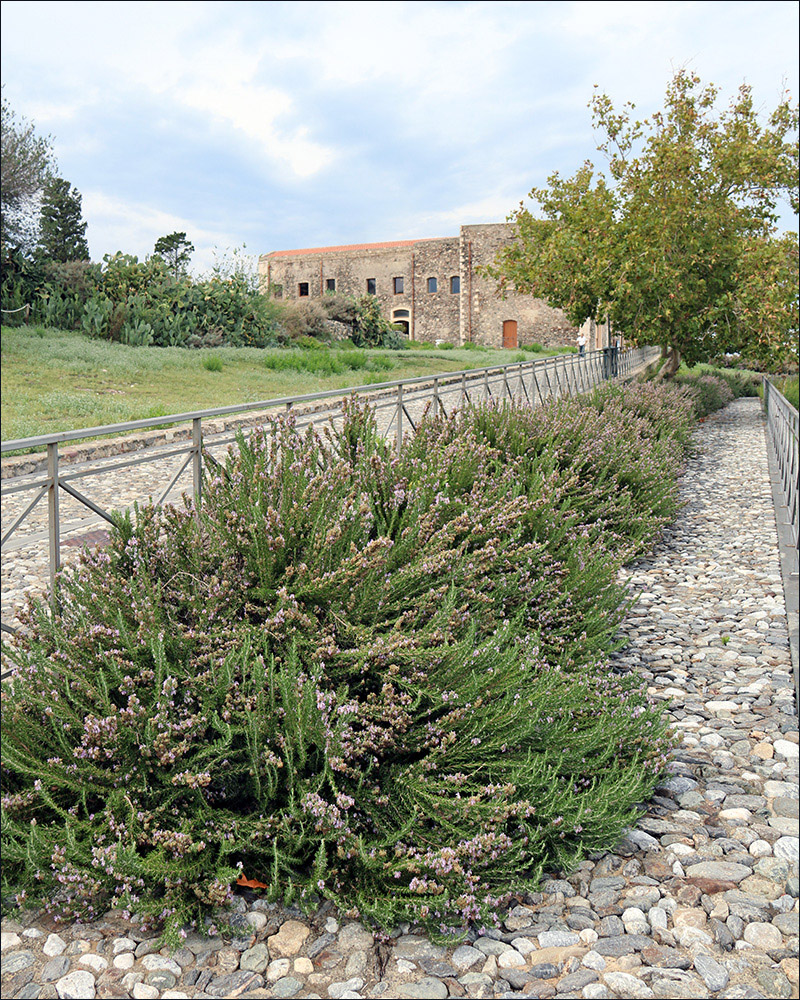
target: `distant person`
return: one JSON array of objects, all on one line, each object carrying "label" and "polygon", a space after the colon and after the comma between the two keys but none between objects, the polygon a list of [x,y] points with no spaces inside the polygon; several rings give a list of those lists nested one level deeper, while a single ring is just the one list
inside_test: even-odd
[{"label": "distant person", "polygon": [[579,351],[579,356],[581,357],[585,356],[585,352],[587,340],[584,334],[580,332],[577,338],[577,344]]}]

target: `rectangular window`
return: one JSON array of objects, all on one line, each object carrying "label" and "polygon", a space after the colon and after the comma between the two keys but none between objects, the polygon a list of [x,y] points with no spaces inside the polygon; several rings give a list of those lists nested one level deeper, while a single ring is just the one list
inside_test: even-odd
[{"label": "rectangular window", "polygon": [[429,277],[427,280],[427,289],[428,293],[437,293],[437,281],[436,277]]},{"label": "rectangular window", "polygon": [[367,294],[374,295],[376,294],[376,278],[367,278],[366,281],[367,290]]},{"label": "rectangular window", "polygon": [[326,292],[335,292],[336,288],[336,280],[332,278],[328,278],[326,281]]},{"label": "rectangular window", "polygon": [[309,294],[309,283],[305,282],[298,283],[298,297],[307,297]]},{"label": "rectangular window", "polygon": [[450,280],[450,290],[452,294],[456,294],[460,292],[460,276],[452,276]]},{"label": "rectangular window", "polygon": [[393,282],[394,289],[394,293],[397,294],[403,293],[404,287],[404,279],[401,275],[400,277],[394,277]]}]

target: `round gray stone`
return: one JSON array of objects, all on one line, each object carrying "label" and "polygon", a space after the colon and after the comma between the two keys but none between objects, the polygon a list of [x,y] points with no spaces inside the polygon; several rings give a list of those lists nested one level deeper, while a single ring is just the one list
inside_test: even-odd
[{"label": "round gray stone", "polygon": [[294,997],[303,987],[303,983],[294,977],[287,976],[279,979],[272,987],[272,994],[274,997],[287,998]]},{"label": "round gray stone", "polygon": [[430,977],[426,977],[417,983],[413,983],[405,984],[403,988],[405,996],[414,1000],[445,1000],[448,996],[448,990],[446,985],[439,980]]},{"label": "round gray stone", "polygon": [[725,861],[709,861],[690,865],[686,870],[687,878],[705,878],[732,882],[737,884],[753,873],[753,869],[746,865]]},{"label": "round gray stone", "polygon": [[63,955],[52,959],[46,963],[41,972],[41,981],[44,983],[54,982],[66,975],[69,971],[70,965],[70,959]]}]

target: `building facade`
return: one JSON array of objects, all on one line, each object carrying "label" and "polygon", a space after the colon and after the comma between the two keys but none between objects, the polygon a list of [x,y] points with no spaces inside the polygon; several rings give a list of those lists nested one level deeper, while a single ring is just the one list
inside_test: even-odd
[{"label": "building facade", "polygon": [[[259,257],[259,273],[267,294],[287,300],[321,297],[333,291],[351,296],[376,295],[385,316],[401,327],[410,340],[448,342],[458,346],[470,341],[487,346],[513,348],[534,343],[551,346],[575,343],[578,332],[562,312],[531,296],[508,293],[502,298],[493,280],[484,276],[479,269],[493,261],[499,249],[511,241],[513,228],[509,223],[462,226],[458,236],[272,252]],[[590,323],[584,328],[589,350],[608,344],[606,328]]]}]

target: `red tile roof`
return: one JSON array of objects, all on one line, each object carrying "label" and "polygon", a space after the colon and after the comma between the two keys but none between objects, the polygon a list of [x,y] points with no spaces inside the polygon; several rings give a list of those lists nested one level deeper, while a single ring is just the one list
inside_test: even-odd
[{"label": "red tile roof", "polygon": [[396,248],[406,246],[412,246],[417,243],[440,238],[424,238],[422,239],[380,242],[376,243],[345,245],[275,251],[266,254],[267,257],[279,257],[315,253],[325,253]]}]

